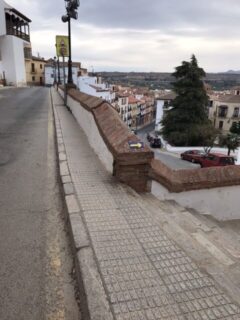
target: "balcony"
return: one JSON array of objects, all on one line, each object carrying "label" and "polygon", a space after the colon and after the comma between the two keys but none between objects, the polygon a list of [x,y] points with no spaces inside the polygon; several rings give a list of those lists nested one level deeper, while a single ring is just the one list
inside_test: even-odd
[{"label": "balcony", "polygon": [[7,35],[12,35],[17,37],[25,41],[30,42],[29,22],[30,24],[31,20],[15,9],[11,8],[12,9],[7,9],[5,14],[6,28]]},{"label": "balcony", "polygon": [[222,118],[226,118],[227,116],[227,112],[218,112],[218,117]]}]

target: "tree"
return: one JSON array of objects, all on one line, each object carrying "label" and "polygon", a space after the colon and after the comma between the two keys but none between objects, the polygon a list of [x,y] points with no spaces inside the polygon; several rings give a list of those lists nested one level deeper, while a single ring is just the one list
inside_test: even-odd
[{"label": "tree", "polygon": [[233,122],[231,128],[230,127],[230,132],[234,134],[240,135],[240,121],[238,122]]},{"label": "tree", "polygon": [[211,131],[212,125],[207,116],[208,97],[206,93],[202,79],[205,75],[204,70],[198,66],[196,57],[192,55],[190,62],[183,61],[181,66],[176,67],[176,71],[172,74],[177,80],[173,83],[174,90],[177,94],[177,97],[173,100],[172,107],[168,108],[161,122],[163,127],[161,132],[166,140],[170,143],[178,146],[183,145],[183,146],[196,145],[204,145],[206,138],[204,134],[204,130]]},{"label": "tree", "polygon": [[240,139],[238,135],[234,133],[229,133],[229,134],[222,136],[220,136],[220,145],[228,148],[228,154],[229,156],[232,150],[233,152],[238,148],[240,143]]}]

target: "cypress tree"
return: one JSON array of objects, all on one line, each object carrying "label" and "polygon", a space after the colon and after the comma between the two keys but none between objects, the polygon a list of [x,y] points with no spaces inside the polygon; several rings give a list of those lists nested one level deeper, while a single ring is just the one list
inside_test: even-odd
[{"label": "cypress tree", "polygon": [[177,95],[173,101],[172,105],[166,112],[161,122],[163,127],[161,132],[166,140],[170,143],[177,146],[203,145],[207,137],[205,137],[205,132],[209,134],[213,130],[207,130],[213,128],[207,116],[208,97],[205,90],[203,81],[202,80],[205,75],[205,73],[203,69],[199,67],[195,55],[192,55],[190,62],[183,61],[181,66],[176,67],[176,71],[172,74],[177,80],[172,84]]}]

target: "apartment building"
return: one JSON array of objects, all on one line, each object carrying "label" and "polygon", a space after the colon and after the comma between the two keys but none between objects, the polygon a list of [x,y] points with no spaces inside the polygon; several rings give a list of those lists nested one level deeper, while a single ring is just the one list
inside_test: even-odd
[{"label": "apartment building", "polygon": [[2,0],[0,0],[0,82],[7,85],[22,86],[26,86],[26,72],[25,65],[24,48],[30,45],[30,34],[29,25],[31,20],[23,14]]},{"label": "apartment building", "polygon": [[224,133],[230,132],[229,131],[233,123],[236,122],[236,123],[240,121],[240,90],[236,90],[234,94],[219,95],[211,96],[210,100],[211,102],[209,109],[209,118],[212,122],[214,125],[214,127],[220,130]]},{"label": "apartment building", "polygon": [[[137,129],[152,122],[156,114],[155,109],[155,102],[154,97],[142,94],[139,94],[139,90],[130,88],[126,88],[118,92],[117,92],[115,101],[114,101],[113,105],[120,115],[121,119],[132,129]],[[147,92],[144,93],[147,94]]]},{"label": "apartment building", "polygon": [[26,77],[27,85],[34,86],[40,86],[44,85],[44,71],[46,62],[44,58],[31,56],[32,57],[25,57]]}]

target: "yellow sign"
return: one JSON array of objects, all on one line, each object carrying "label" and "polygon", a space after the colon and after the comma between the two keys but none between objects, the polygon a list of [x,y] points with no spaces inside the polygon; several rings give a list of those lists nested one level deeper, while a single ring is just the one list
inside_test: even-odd
[{"label": "yellow sign", "polygon": [[57,35],[56,38],[56,54],[58,57],[62,56],[67,57],[69,57],[69,45],[68,36]]}]

